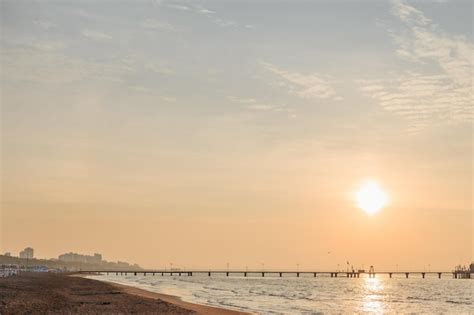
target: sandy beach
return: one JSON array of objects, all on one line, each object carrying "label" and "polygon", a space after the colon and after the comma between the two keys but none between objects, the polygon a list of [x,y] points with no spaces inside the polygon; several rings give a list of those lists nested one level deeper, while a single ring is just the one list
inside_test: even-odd
[{"label": "sandy beach", "polygon": [[126,286],[108,283],[80,277],[61,274],[39,273],[24,273],[14,277],[0,279],[0,314],[32,314],[63,313],[100,314],[108,313],[121,314],[137,313],[146,314],[222,314],[227,315],[244,313],[185,302],[176,297],[151,292]]}]

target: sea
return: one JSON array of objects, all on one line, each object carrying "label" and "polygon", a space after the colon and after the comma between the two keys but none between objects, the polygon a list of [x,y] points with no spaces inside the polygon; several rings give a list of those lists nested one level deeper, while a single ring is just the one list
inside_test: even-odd
[{"label": "sea", "polygon": [[128,275],[94,275],[89,278],[132,286],[154,292],[177,296],[184,301],[261,314],[474,314],[473,297],[474,281],[467,279],[454,279],[448,275],[438,279],[437,275],[429,276],[422,280],[421,275],[412,274],[407,280],[403,275],[390,278],[386,275],[377,275],[374,279],[362,274],[360,278],[351,278],[341,277],[335,278],[319,276],[315,278],[311,275],[297,277],[293,276],[275,277],[268,275],[264,277],[230,277],[215,275],[207,278],[207,274],[188,276],[135,275],[129,273]]}]

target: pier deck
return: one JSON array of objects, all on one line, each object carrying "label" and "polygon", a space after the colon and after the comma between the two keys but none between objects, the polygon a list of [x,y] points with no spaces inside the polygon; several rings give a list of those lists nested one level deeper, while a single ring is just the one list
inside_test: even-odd
[{"label": "pier deck", "polygon": [[285,277],[292,276],[299,277],[304,275],[308,276],[309,275],[314,277],[321,276],[327,276],[333,278],[341,277],[352,278],[359,278],[361,275],[366,274],[372,278],[378,275],[387,275],[390,279],[395,275],[402,275],[408,278],[412,275],[417,275],[424,278],[428,275],[434,275],[441,279],[442,275],[452,275],[453,278],[460,279],[469,279],[474,278],[470,272],[450,271],[375,271],[373,272],[343,271],[262,271],[218,270],[205,271],[201,270],[183,271],[185,270],[151,270],[133,271],[111,270],[92,270],[88,271],[81,271],[78,273],[87,274],[95,274],[120,275],[124,276],[128,275],[159,276],[205,276],[210,277],[219,275],[229,277],[233,276],[242,277],[264,277],[268,276],[275,277]]}]

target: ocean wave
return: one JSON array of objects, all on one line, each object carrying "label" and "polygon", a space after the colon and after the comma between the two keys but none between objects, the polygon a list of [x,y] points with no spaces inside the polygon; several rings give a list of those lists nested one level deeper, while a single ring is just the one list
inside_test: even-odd
[{"label": "ocean wave", "polygon": [[378,290],[368,290],[367,283],[363,281],[340,281],[340,279],[277,279],[244,279],[210,278],[204,277],[182,278],[160,277],[152,278],[102,277],[101,279],[131,285],[152,291],[180,296],[185,301],[264,314],[290,314],[359,313],[365,310],[377,310],[383,313],[390,313],[398,310],[403,313],[437,313],[441,312],[457,314],[470,313],[472,306],[472,292],[470,283],[460,281],[456,282],[451,280],[447,289],[445,281],[433,282],[428,283],[420,279],[407,282],[403,279],[381,279]]},{"label": "ocean wave", "polygon": [[448,300],[444,301],[447,303],[456,304],[472,305],[474,304],[471,302],[456,301],[452,300]]}]

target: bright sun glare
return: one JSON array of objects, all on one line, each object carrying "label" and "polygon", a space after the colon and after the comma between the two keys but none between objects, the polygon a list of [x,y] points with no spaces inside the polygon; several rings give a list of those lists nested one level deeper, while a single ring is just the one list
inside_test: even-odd
[{"label": "bright sun glare", "polygon": [[369,181],[360,188],[356,194],[357,206],[366,212],[366,213],[371,215],[377,212],[386,205],[387,200],[387,196],[385,192],[381,190],[379,186],[375,181]]}]

